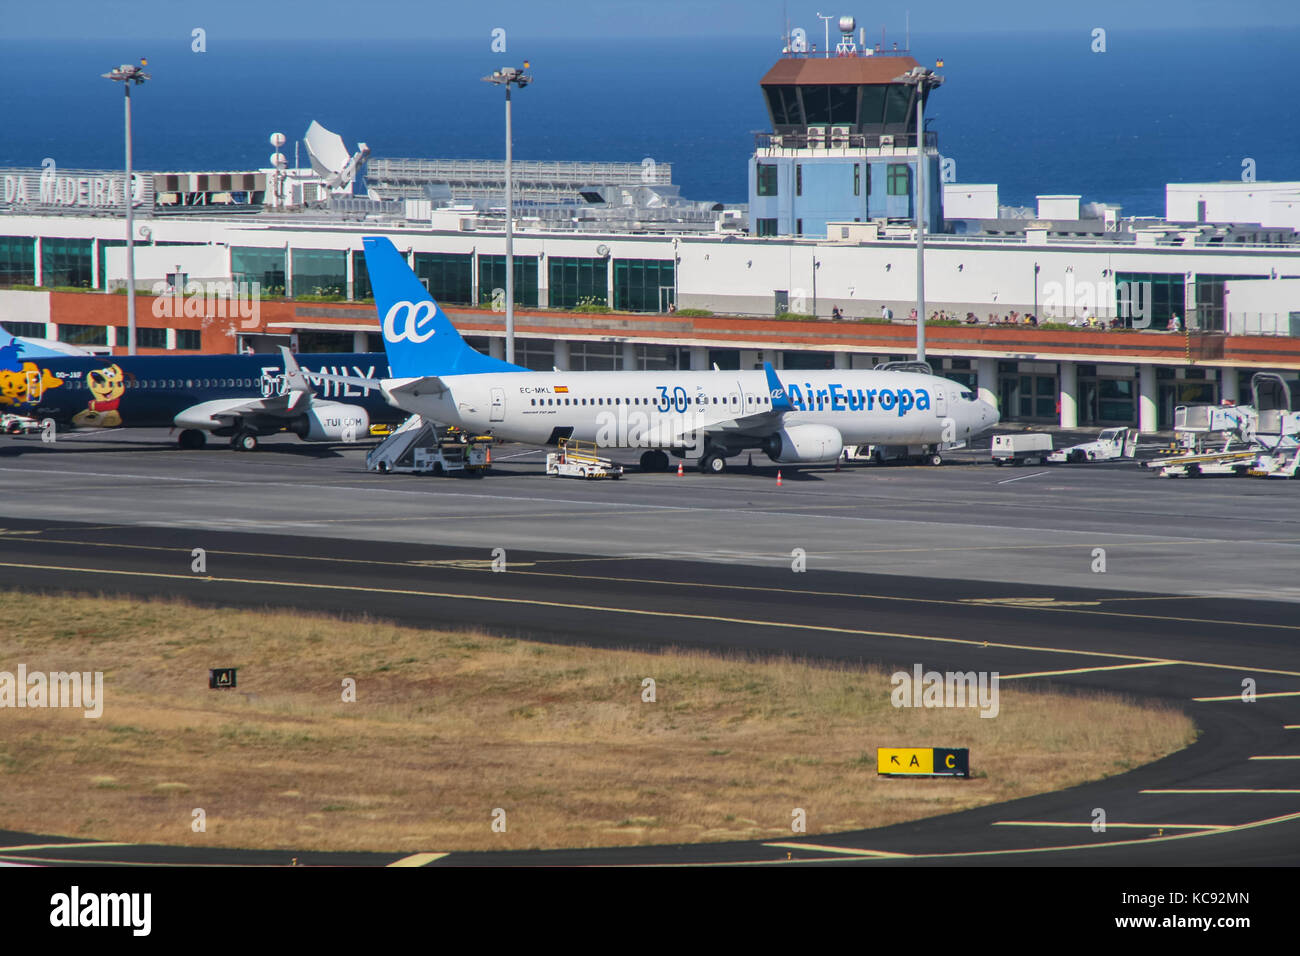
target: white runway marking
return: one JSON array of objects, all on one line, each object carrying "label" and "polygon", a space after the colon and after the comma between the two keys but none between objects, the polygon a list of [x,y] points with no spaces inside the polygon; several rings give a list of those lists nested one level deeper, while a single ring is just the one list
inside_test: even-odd
[{"label": "white runway marking", "polygon": [[1048,474],[1049,472],[1045,471],[1043,472],[1035,473],[1021,476],[996,482],[999,485],[1023,480]]}]

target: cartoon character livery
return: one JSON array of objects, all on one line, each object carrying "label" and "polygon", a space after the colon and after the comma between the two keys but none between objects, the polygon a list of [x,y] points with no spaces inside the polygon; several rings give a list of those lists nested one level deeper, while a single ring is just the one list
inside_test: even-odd
[{"label": "cartoon character livery", "polygon": [[303,375],[299,360],[316,370],[370,376],[387,373],[384,356],[370,353],[318,354],[296,358],[283,348],[280,355],[161,355],[112,357],[75,356],[44,350],[0,333],[0,409],[55,422],[60,428],[179,427],[178,446],[192,450],[204,446],[208,434],[229,438],[235,450],[255,450],[261,437],[285,431],[311,442],[345,442],[368,437],[371,425],[400,421],[401,414],[385,401],[379,390],[329,384],[314,389]]},{"label": "cartoon character livery", "polygon": [[757,449],[777,463],[814,464],[836,461],[846,444],[923,445],[935,452],[987,430],[999,421],[996,409],[961,384],[929,374],[894,370],[835,370],[778,373],[769,363],[755,371],[533,372],[484,355],[469,347],[387,238],[365,238],[364,246],[392,377],[379,381],[327,375],[324,379],[379,387],[393,405],[433,421],[528,444],[547,445],[572,437],[610,448],[645,448],[640,461],[644,471],[666,470],[670,455],[695,460],[706,474],[725,471],[727,457]]}]

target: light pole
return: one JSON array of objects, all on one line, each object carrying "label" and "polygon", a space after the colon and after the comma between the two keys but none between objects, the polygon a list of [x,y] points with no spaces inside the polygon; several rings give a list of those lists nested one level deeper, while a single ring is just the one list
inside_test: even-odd
[{"label": "light pole", "polygon": [[506,224],[505,253],[506,361],[514,364],[514,301],[513,252],[513,197],[512,164],[511,93],[511,86],[516,85],[522,89],[532,81],[531,75],[525,72],[531,64],[525,59],[523,69],[508,67],[496,71],[490,76],[484,77],[483,81],[505,86],[505,117],[506,135],[505,158]]},{"label": "light pole", "polygon": [[917,362],[925,361],[925,305],[924,282],[924,242],[926,186],[926,162],[923,119],[923,105],[926,91],[942,84],[943,78],[935,74],[928,68],[917,66],[907,73],[894,79],[894,83],[904,83],[915,87],[917,160],[916,194],[917,290]]},{"label": "light pole", "polygon": [[142,69],[148,62],[142,57],[140,66],[125,64],[101,76],[123,83],[125,95],[125,172],[124,199],[126,215],[127,285],[128,355],[136,355],[135,288],[132,181],[131,87],[152,78]]},{"label": "light pole", "polygon": [[824,20],[825,35],[824,44],[824,54],[825,58],[829,58],[829,24],[830,20],[835,18],[834,15],[827,16],[817,13],[817,17]]}]

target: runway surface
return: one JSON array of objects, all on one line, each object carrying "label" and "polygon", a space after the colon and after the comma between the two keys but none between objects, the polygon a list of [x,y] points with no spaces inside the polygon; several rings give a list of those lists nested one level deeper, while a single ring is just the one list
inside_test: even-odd
[{"label": "runway surface", "polygon": [[[104,436],[80,432],[47,446],[36,437],[0,438],[0,516],[184,527],[415,543],[430,542],[487,550],[497,547],[773,566],[788,565],[793,547],[807,551],[810,568],[1032,584],[1300,600],[1300,513],[1293,506],[1300,484],[1254,479],[1162,479],[1129,463],[995,469],[984,450],[960,453],[945,467],[782,468],[783,486],[763,455],[752,472],[737,458],[726,476],[629,474],[624,480],[586,483],[545,477],[542,452],[511,445],[494,453],[497,473],[480,481],[369,474],[364,469],[364,448],[307,446],[289,438],[268,440],[261,452],[237,455],[222,444],[197,452],[178,451],[161,430],[120,430]],[[1093,572],[1095,548],[1105,549],[1106,573]]]},{"label": "runway surface", "polygon": [[[0,579],[6,586],[178,597],[215,605],[276,606],[370,614],[412,624],[470,625],[500,634],[611,647],[700,647],[940,670],[999,671],[1004,682],[1095,688],[1166,700],[1186,709],[1203,733],[1190,748],[1139,770],[1065,791],[882,829],[768,842],[510,853],[340,854],[108,845],[0,832],[0,861],[300,864],[719,863],[1105,865],[1295,864],[1300,861],[1300,623],[1297,618],[1295,483],[1246,480],[1164,481],[1131,467],[1001,469],[965,462],[939,468],[856,468],[799,475],[766,467],[716,477],[630,474],[621,482],[578,483],[542,477],[536,452],[507,460],[497,474],[478,480],[369,475],[358,467],[359,451],[272,444],[263,453],[181,452],[141,443],[130,431],[79,447],[0,439]],[[194,547],[207,550],[207,575],[189,571]],[[507,572],[490,570],[493,548],[505,548]],[[791,570],[793,548],[806,549],[807,572]],[[1257,701],[1241,701],[1242,679],[1256,680]],[[1097,806],[1107,811],[1106,833],[1090,829]],[[1105,548],[1106,572],[1094,573],[1094,548]]]}]

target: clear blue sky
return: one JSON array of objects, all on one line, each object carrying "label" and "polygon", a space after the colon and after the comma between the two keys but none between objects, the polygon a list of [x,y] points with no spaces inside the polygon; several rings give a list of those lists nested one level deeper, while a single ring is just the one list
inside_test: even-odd
[{"label": "clear blue sky", "polygon": [[959,32],[999,32],[1106,28],[1108,32],[1177,28],[1300,26],[1300,4],[1293,0],[963,0],[835,0],[655,0],[493,0],[487,3],[467,4],[448,0],[191,0],[5,0],[0,18],[0,38],[131,38],[188,40],[191,29],[202,26],[211,37],[248,38],[278,34],[286,38],[323,39],[402,37],[486,43],[492,29],[501,26],[512,40],[565,37],[780,35],[783,8],[794,26],[802,26],[820,44],[823,31],[817,12],[854,15],[869,34],[878,36],[882,23],[901,40],[905,15],[909,10],[913,36]]}]

